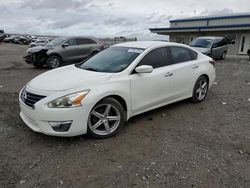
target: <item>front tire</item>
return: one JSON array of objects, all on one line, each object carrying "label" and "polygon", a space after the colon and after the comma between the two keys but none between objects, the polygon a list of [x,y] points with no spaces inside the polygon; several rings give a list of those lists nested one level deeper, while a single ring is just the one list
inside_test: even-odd
[{"label": "front tire", "polygon": [[209,84],[208,80],[206,76],[200,76],[197,80],[194,87],[193,91],[193,95],[191,99],[193,101],[191,102],[197,103],[202,102],[205,98],[207,94],[208,90],[208,84]]},{"label": "front tire", "polygon": [[56,55],[52,55],[48,57],[46,61],[46,63],[48,67],[48,68],[53,69],[60,67],[62,63],[60,58]]},{"label": "front tire", "polygon": [[119,133],[123,127],[124,126],[125,118],[125,112],[121,104],[116,100],[112,98],[105,98],[96,104],[89,114],[88,123],[88,134],[93,137],[96,138],[106,138],[111,137]]}]

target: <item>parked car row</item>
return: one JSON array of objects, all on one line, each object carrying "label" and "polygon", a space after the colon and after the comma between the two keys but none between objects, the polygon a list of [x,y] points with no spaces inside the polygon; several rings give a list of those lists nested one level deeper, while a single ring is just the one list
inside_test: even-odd
[{"label": "parked car row", "polygon": [[15,35],[11,35],[1,34],[1,29],[0,31],[0,41],[7,43],[11,43],[25,45],[29,45],[31,47],[38,46],[42,46],[48,43],[51,39],[47,37],[43,37],[29,36]]}]

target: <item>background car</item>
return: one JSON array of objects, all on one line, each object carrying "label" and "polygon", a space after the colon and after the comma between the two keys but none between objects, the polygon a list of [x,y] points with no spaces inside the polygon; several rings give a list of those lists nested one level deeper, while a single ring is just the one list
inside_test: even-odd
[{"label": "background car", "polygon": [[220,59],[225,59],[226,57],[228,47],[228,43],[226,39],[223,37],[199,37],[195,39],[190,43],[190,46],[203,53],[204,54],[209,56],[213,58]]},{"label": "background car", "polygon": [[0,42],[2,42],[6,36],[6,33],[5,35],[4,30],[0,30]]},{"label": "background car", "polygon": [[44,46],[50,41],[46,40],[38,40],[34,42],[31,42],[29,45],[29,47],[41,46]]},{"label": "background car", "polygon": [[4,38],[3,42],[8,43],[13,43],[13,41],[15,37],[16,36],[11,36]]},{"label": "background car", "polygon": [[159,107],[188,98],[197,103],[202,102],[205,98],[209,89],[213,84],[215,77],[214,61],[209,57],[200,53],[185,45],[165,42],[155,42],[131,42],[115,45],[101,52],[84,62],[74,65],[67,66],[43,73],[29,82],[21,91],[19,97],[21,111],[20,115],[23,120],[32,130],[49,135],[60,136],[74,136],[88,133],[97,138],[106,138],[115,135],[122,129],[125,121],[134,116]]},{"label": "background car", "polygon": [[51,69],[56,68],[64,64],[74,63],[79,62],[93,56],[104,49],[104,45],[95,40],[91,38],[79,37],[60,37],[55,39],[48,43],[44,46],[35,47],[28,49],[26,54],[24,57],[25,61],[29,64],[32,64],[37,67],[41,67],[45,65]]}]

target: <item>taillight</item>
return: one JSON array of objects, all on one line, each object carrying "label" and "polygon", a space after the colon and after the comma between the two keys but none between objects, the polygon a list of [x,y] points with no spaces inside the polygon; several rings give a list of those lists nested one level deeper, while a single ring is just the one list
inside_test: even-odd
[{"label": "taillight", "polygon": [[210,63],[214,66],[215,65],[215,61],[214,60],[210,60],[209,63]]}]

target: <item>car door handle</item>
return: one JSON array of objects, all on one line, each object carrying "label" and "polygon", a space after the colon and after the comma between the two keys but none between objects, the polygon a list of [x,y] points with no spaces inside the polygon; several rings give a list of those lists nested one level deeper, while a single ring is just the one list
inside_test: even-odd
[{"label": "car door handle", "polygon": [[195,67],[194,65],[192,69],[196,69],[200,67],[197,65],[195,65]]},{"label": "car door handle", "polygon": [[167,73],[163,76],[168,77],[173,76],[173,73],[169,72]]}]

